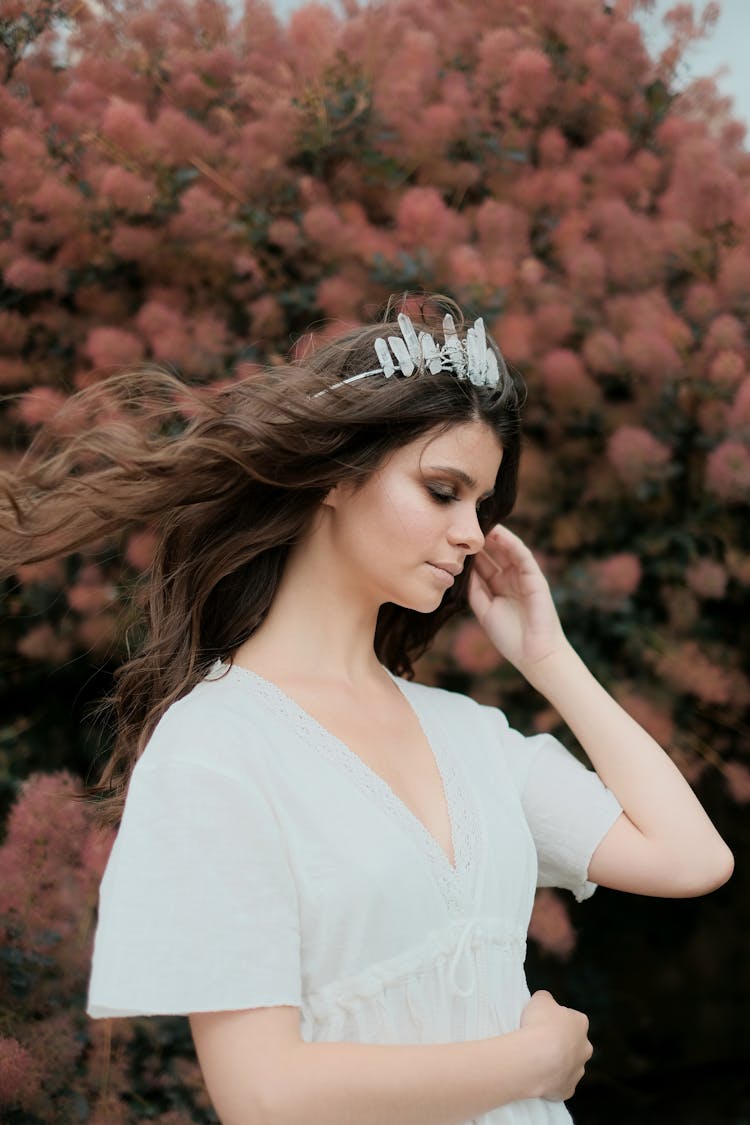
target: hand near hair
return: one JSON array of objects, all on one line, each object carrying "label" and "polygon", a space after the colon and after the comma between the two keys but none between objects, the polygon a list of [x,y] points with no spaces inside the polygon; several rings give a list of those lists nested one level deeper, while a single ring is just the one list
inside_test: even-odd
[{"label": "hand near hair", "polygon": [[474,559],[468,590],[469,603],[479,623],[499,652],[528,679],[533,677],[534,668],[547,658],[568,646],[547,582],[532,553],[520,538],[499,523],[487,534],[484,547]]}]

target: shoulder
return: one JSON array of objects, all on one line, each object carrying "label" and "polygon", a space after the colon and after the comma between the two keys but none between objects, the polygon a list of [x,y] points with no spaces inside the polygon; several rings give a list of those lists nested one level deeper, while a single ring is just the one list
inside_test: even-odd
[{"label": "shoulder", "polygon": [[236,775],[244,775],[250,763],[256,768],[263,762],[269,716],[268,711],[250,691],[238,690],[237,682],[229,678],[212,678],[206,677],[181,698],[168,706],[159,719],[139,760],[140,770],[171,766],[180,763]]}]

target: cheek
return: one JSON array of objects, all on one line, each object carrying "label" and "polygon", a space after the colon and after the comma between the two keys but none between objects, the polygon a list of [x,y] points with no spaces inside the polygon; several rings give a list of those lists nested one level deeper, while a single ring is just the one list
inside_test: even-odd
[{"label": "cheek", "polygon": [[398,490],[392,490],[384,497],[379,507],[379,517],[377,521],[385,535],[393,542],[414,543],[415,547],[422,536],[433,534],[441,521],[441,513],[439,508],[413,488],[406,487]]}]

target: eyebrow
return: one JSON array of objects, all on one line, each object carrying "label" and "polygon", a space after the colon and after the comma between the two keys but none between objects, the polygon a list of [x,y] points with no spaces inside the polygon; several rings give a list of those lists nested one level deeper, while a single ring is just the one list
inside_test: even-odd
[{"label": "eyebrow", "polygon": [[[456,467],[448,466],[430,466],[428,471],[450,475],[465,485],[469,488],[477,488],[477,481],[470,475],[463,470]],[[491,489],[482,494],[482,498],[488,498],[494,495],[494,489]]]}]

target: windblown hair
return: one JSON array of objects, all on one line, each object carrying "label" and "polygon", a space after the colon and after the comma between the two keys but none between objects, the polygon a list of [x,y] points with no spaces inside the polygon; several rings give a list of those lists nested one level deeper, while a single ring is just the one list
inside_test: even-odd
[{"label": "windblown hair", "polygon": [[[429,432],[480,419],[491,427],[505,450],[493,497],[481,507],[483,529],[505,519],[515,503],[520,445],[521,382],[507,371],[494,342],[502,377],[496,388],[475,385],[446,373],[432,375],[421,366],[410,378],[376,375],[339,387],[337,381],[375,366],[375,338],[400,332],[390,300],[380,322],[349,331],[296,363],[267,367],[210,395],[155,367],[119,373],[72,395],[51,422],[39,428],[16,469],[0,474],[0,574],[11,574],[18,565],[61,557],[135,527],[149,526],[157,535],[153,561],[144,582],[140,648],[114,671],[115,688],[100,709],[115,712],[115,743],[97,782],[85,790],[101,825],[118,825],[132,769],[166,708],[194,688],[218,658],[231,662],[234,651],[260,626],[271,606],[290,548],[304,536],[328,491],[341,480],[362,484],[393,451]],[[413,677],[412,662],[426,650],[440,626],[464,604],[470,568],[468,564],[435,611],[424,614],[388,602],[380,608],[374,643],[377,656],[393,673]],[[463,314],[451,300],[436,296],[424,299],[414,326],[442,339],[442,312],[452,311],[460,338],[466,334]]]}]

